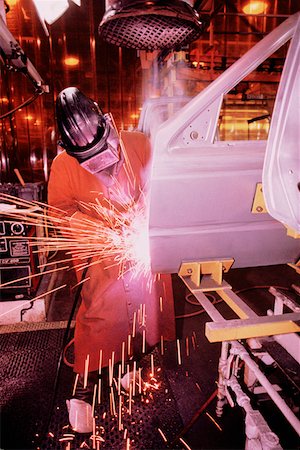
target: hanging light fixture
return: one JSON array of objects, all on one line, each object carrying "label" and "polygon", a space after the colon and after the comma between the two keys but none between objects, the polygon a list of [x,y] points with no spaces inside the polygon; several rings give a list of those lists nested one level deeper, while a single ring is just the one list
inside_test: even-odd
[{"label": "hanging light fixture", "polygon": [[[70,6],[68,0],[33,0],[36,10],[43,27],[45,31],[46,35],[49,35],[48,30],[45,23],[47,23],[51,25],[63,15]],[[77,6],[81,6],[81,0],[72,0]]]},{"label": "hanging light fixture", "polygon": [[99,35],[105,41],[120,47],[124,47],[150,51],[158,49],[174,49],[187,44],[197,39],[200,35],[203,29],[203,25],[196,10],[186,1],[182,0],[154,0],[150,1],[142,0],[106,0],[106,11],[99,26]]}]

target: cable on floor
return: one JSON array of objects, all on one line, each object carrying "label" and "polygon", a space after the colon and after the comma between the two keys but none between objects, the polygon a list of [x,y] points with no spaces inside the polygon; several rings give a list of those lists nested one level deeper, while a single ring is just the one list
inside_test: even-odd
[{"label": "cable on floor", "polygon": [[272,287],[274,287],[276,289],[284,290],[289,291],[291,291],[291,289],[286,287],[281,286],[267,285],[259,285],[257,286],[252,286],[244,288],[234,291],[235,294],[238,294],[249,290],[256,289],[269,289]]},{"label": "cable on floor", "polygon": [[[270,287],[274,287],[276,289],[291,291],[291,289],[286,287],[281,286],[265,285],[259,285],[257,286],[252,286],[244,288],[234,291],[233,292],[238,295],[238,294],[254,289],[270,289]],[[203,313],[206,312],[205,309],[201,308],[201,309],[194,312],[181,315],[175,316],[175,319],[182,319],[194,317]],[[205,293],[206,297],[211,299],[212,304],[215,305],[224,301],[223,299],[216,299],[214,295],[209,293]],[[200,302],[194,302],[190,300],[190,298],[195,296],[191,293],[188,293],[185,297],[185,301],[192,305],[198,306]]]},{"label": "cable on floor", "polygon": [[69,367],[73,368],[74,367],[74,363],[69,362],[66,355],[67,350],[74,344],[75,339],[73,337],[65,346],[63,350],[63,360],[64,364],[68,366]]}]

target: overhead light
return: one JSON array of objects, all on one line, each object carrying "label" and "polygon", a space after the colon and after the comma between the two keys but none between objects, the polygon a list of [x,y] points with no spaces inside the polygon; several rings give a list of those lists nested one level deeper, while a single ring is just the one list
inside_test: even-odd
[{"label": "overhead light", "polygon": [[242,8],[243,12],[248,15],[257,15],[261,14],[266,13],[267,10],[269,6],[268,2],[261,0],[249,0],[251,1],[247,1]]},{"label": "overhead light", "polygon": [[64,64],[67,66],[71,66],[73,67],[78,65],[79,63],[79,58],[71,56],[64,59]]},{"label": "overhead light", "polygon": [[[68,0],[32,0],[35,6],[40,20],[47,35],[50,35],[46,26],[46,22],[51,25],[63,15],[69,7],[69,3]],[[81,6],[81,0],[72,0],[76,5]]]},{"label": "overhead light", "polygon": [[187,44],[197,39],[203,30],[203,25],[196,10],[185,0],[154,0],[150,1],[142,0],[106,0],[106,11],[99,26],[99,36],[105,41],[120,47],[124,47],[151,51],[161,49],[174,49]]},{"label": "overhead light", "polygon": [[33,0],[37,11],[41,21],[47,22],[48,24],[52,24],[60,17],[65,13],[69,6],[68,0]]}]

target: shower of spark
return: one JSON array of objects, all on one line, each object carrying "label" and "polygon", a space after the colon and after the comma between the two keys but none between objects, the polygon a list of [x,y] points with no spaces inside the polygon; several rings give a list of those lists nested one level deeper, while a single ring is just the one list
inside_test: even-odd
[{"label": "shower of spark", "polygon": [[150,262],[149,240],[147,222],[147,218],[144,210],[139,208],[135,205],[129,210],[129,221],[124,224],[123,228],[118,236],[112,233],[112,241],[117,248],[121,249],[121,251],[116,259],[120,263],[124,265],[128,262],[131,264],[132,271],[132,275],[135,276],[142,274],[145,276],[149,275],[151,271]]},{"label": "shower of spark", "polygon": [[[44,254],[49,252],[64,251],[66,256],[58,262],[63,266],[57,266],[57,261],[44,262],[40,265],[41,273],[30,275],[30,277],[37,276],[57,270],[65,270],[69,268],[67,262],[75,263],[74,267],[78,270],[84,269],[87,265],[104,264],[107,268],[115,266],[119,269],[119,276],[122,277],[125,273],[134,278],[141,275],[147,279],[149,288],[155,276],[151,273],[148,228],[147,203],[142,191],[137,201],[125,194],[117,185],[114,194],[114,200],[97,201],[93,203],[78,202],[78,210],[86,214],[71,219],[65,215],[64,211],[41,202],[33,202],[5,194],[0,194],[0,213],[5,217],[4,222],[20,221],[25,225],[36,227],[36,232],[34,236],[13,236],[14,239],[28,240],[33,252]],[[146,406],[155,400],[153,394],[160,389],[162,383],[159,379],[160,367],[155,367],[153,355],[151,359],[151,369],[145,379],[142,379],[141,371],[133,361],[134,372],[134,381],[130,384],[129,394],[121,388],[121,376],[124,372],[125,364],[125,343],[122,343],[122,360],[120,365],[119,378],[115,384],[110,383],[110,411],[112,427],[117,423],[120,433],[124,431],[124,442],[127,448],[131,448],[131,440],[124,423],[134,423],[133,413],[139,408],[137,399]],[[96,425],[94,420],[92,443],[81,442],[80,448],[87,448],[100,449],[104,440],[104,428]],[[139,309],[135,314],[134,324],[130,338],[135,336],[136,323],[140,323],[144,328],[146,319],[145,306],[141,304]],[[66,431],[58,441],[69,450],[74,442],[74,434]],[[93,403],[93,412],[96,403],[100,404],[103,394],[100,383],[94,390]],[[146,351],[145,328],[143,333],[142,354]],[[101,374],[102,356],[102,350],[99,356],[99,374]],[[111,379],[113,376],[113,356],[111,366]],[[14,280],[1,285],[6,286],[17,281]],[[87,360],[85,379],[88,373],[88,362]],[[161,336],[161,347],[163,352],[163,336]],[[162,312],[162,297],[159,305]],[[65,284],[53,290],[65,287]],[[47,293],[42,293],[38,298]],[[54,264],[56,268],[50,268]]]},{"label": "shower of spark", "polygon": [[[109,267],[118,265],[120,277],[126,272],[130,272],[131,277],[145,276],[151,284],[152,278],[150,264],[150,259],[147,218],[144,195],[140,192],[140,201],[136,202],[116,187],[116,193],[114,203],[106,199],[104,205],[97,201],[93,204],[80,202],[78,206],[85,215],[81,218],[74,218],[70,221],[63,211],[40,202],[32,202],[5,194],[0,194],[0,204],[7,206],[2,210],[7,222],[16,219],[27,225],[35,226],[45,231],[29,238],[27,237],[30,246],[35,247],[35,252],[46,252],[62,250],[66,252],[67,257],[61,262],[76,261],[75,269],[80,270],[87,265],[92,265],[102,263]],[[13,238],[24,239],[24,235]],[[52,263],[44,263],[43,268]]]}]

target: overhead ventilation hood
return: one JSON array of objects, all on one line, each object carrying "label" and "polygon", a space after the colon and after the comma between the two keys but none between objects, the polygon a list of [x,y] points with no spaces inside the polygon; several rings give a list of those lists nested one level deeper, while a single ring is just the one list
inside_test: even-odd
[{"label": "overhead ventilation hood", "polygon": [[106,11],[99,26],[99,35],[105,41],[117,46],[150,51],[162,49],[176,49],[188,44],[196,39],[200,36],[203,29],[202,23],[196,10],[188,3],[182,0],[154,0],[150,1],[140,0],[106,0]]}]

